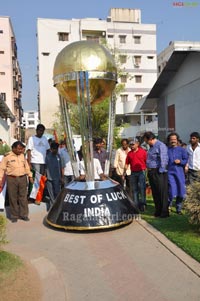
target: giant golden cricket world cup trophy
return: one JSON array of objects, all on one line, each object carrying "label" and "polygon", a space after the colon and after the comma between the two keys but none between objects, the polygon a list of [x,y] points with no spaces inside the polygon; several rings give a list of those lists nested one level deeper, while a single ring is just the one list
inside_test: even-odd
[{"label": "giant golden cricket world cup trophy", "polygon": [[[46,220],[48,224],[54,227],[69,230],[95,230],[118,227],[125,224],[132,222],[138,212],[128,195],[121,185],[109,178],[109,172],[113,140],[113,134],[115,119],[115,104],[116,100],[114,91],[117,80],[117,69],[112,56],[104,47],[94,42],[88,41],[81,41],[68,44],[57,56],[54,66],[54,85],[57,89],[59,93],[61,113],[63,114],[64,124],[67,135],[67,146],[71,161],[75,180],[65,186],[57,197],[56,201],[48,213]],[[109,97],[110,98],[109,113],[108,111],[109,122],[107,140],[107,158],[104,173],[107,177],[105,181],[95,180],[94,175],[93,150],[92,116],[91,111],[92,107]],[[86,181],[77,180],[79,176],[79,163],[75,154],[71,124],[70,119],[69,102],[78,107],[80,122],[80,130],[82,141],[83,158],[85,167]]]}]

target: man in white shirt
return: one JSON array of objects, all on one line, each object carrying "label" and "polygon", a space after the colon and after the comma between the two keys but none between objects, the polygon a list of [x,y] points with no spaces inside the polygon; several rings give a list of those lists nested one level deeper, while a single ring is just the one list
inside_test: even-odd
[{"label": "man in white shirt", "polygon": [[50,146],[46,137],[44,136],[43,135],[45,130],[45,126],[42,124],[38,124],[36,130],[36,135],[29,137],[27,145],[27,160],[31,169],[32,169],[39,172],[40,174],[44,175],[45,171],[45,162],[47,150],[49,150]]},{"label": "man in white shirt", "polygon": [[[74,178],[74,174],[72,166],[70,157],[66,146],[66,142],[65,141],[61,141],[60,143],[59,154],[60,152],[61,159],[63,163],[64,169],[64,185],[66,185],[71,182]],[[79,163],[79,159],[77,154],[76,156],[77,160],[77,164]]]},{"label": "man in white shirt", "polygon": [[[99,159],[93,158],[94,166],[94,179],[97,180],[105,180],[106,178],[106,177],[103,173],[103,172]],[[80,161],[79,163],[80,173],[80,180],[86,179],[85,178],[85,168],[84,161]]]},{"label": "man in white shirt", "polygon": [[188,170],[188,180],[189,184],[192,184],[193,182],[198,180],[200,171],[200,142],[199,144],[200,135],[198,132],[194,132],[190,134],[190,145],[187,146],[187,152],[189,156],[188,162],[185,168],[186,173]]}]

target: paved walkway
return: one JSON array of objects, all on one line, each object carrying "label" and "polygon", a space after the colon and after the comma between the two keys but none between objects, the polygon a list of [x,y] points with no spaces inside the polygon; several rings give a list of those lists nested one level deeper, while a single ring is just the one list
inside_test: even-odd
[{"label": "paved walkway", "polygon": [[87,233],[60,231],[46,227],[43,223],[46,213],[45,204],[38,206],[30,204],[30,222],[19,221],[15,224],[8,222],[8,238],[10,242],[7,246],[7,250],[17,254],[26,260],[30,261],[36,268],[43,285],[43,301],[134,301],[200,301],[200,264],[184,253],[161,234],[144,221],[139,222],[135,221],[131,224],[125,227],[111,231]]}]

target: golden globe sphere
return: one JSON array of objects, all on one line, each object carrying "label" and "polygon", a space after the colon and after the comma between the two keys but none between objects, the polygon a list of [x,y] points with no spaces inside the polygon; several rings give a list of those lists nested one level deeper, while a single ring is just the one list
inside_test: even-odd
[{"label": "golden globe sphere", "polygon": [[[68,102],[77,103],[77,77],[80,71],[87,71],[89,80],[89,95],[91,104],[97,103],[103,101],[105,98],[110,96],[115,87],[117,80],[117,69],[114,60],[112,56],[107,49],[101,45],[95,42],[91,41],[80,41],[72,43],[67,46],[57,55],[54,66],[53,75],[54,85],[58,90],[59,92]],[[87,88],[86,86],[86,82],[84,79],[84,92],[86,97]]]}]

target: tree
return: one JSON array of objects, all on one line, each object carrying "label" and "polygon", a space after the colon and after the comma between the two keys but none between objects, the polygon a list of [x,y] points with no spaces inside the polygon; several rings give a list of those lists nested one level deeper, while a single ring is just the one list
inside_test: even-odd
[{"label": "tree", "polygon": [[[92,125],[93,137],[100,137],[107,138],[108,126],[109,118],[108,113],[109,115],[109,99],[105,99],[104,101],[99,104],[93,105],[91,109],[92,113]],[[80,134],[80,120],[78,106],[73,104],[69,104],[70,118],[71,125],[73,134],[78,135]],[[65,131],[64,126],[63,118],[61,112],[57,112],[55,115],[55,122],[53,123],[53,127],[56,131],[58,135],[59,139],[63,139]],[[118,132],[118,128],[116,128],[114,132],[115,132],[115,136],[116,136]]]},{"label": "tree", "polygon": [[[64,123],[62,114],[61,114],[60,110],[54,114],[55,120],[53,123],[53,128],[56,132],[59,140],[63,140],[63,139],[65,135]],[[53,132],[52,133],[53,135]]]},{"label": "tree", "polygon": [[8,143],[3,142],[1,138],[0,140],[0,155],[4,155],[8,153],[11,149],[10,148],[7,144]]},{"label": "tree", "polygon": [[[94,105],[91,107],[92,119],[92,125],[93,137],[106,137],[107,135],[108,121],[109,101],[107,98],[106,100],[105,100],[99,104]],[[78,112],[78,107],[76,106],[70,105],[70,110],[73,117],[72,118],[71,122],[72,128],[74,133],[79,134],[80,134],[80,120]]]}]

